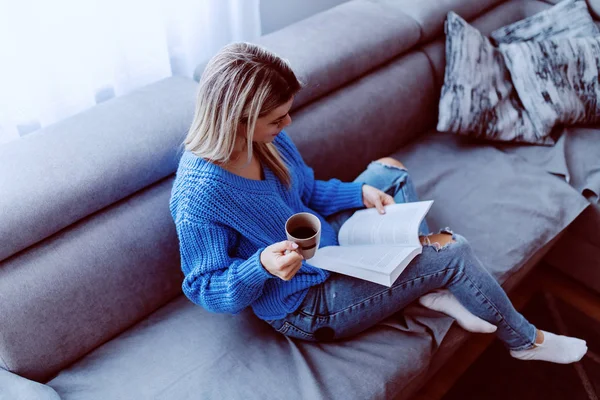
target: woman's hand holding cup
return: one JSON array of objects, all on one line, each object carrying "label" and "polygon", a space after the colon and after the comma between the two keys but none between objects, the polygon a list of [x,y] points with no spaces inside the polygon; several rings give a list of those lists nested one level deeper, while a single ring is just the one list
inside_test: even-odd
[{"label": "woman's hand holding cup", "polygon": [[292,279],[293,277],[302,266],[303,256],[297,251],[298,245],[292,241],[287,240],[275,243],[265,248],[260,255],[260,260],[263,266],[267,271],[283,280],[288,281]]},{"label": "woman's hand holding cup", "polygon": [[313,258],[319,246],[321,233],[321,223],[318,217],[310,213],[300,212],[289,217],[285,225],[285,230],[288,240],[282,241],[266,247],[260,254],[260,260],[264,268],[270,273],[286,281],[290,281],[302,266],[302,260]]}]

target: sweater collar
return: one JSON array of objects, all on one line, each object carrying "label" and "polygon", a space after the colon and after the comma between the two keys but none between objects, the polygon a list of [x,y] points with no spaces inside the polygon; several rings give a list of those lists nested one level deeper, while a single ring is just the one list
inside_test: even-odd
[{"label": "sweater collar", "polygon": [[193,169],[206,171],[222,178],[227,181],[232,182],[235,186],[247,188],[262,189],[270,187],[272,178],[274,180],[274,175],[264,162],[260,161],[263,173],[265,179],[261,180],[250,179],[233,173],[220,166],[210,162],[202,158],[197,156],[190,151],[186,150],[182,156],[182,160],[187,166],[191,166]]}]

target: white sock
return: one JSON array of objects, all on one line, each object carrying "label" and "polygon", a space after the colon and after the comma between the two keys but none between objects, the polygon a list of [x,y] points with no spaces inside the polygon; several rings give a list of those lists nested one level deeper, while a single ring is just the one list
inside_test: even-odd
[{"label": "white sock", "polygon": [[476,316],[467,310],[449,290],[445,289],[438,289],[419,298],[419,303],[427,308],[444,313],[454,318],[461,327],[466,330],[471,332],[486,333],[496,332],[497,326],[496,326]]},{"label": "white sock", "polygon": [[543,342],[530,349],[516,351],[510,350],[511,356],[523,360],[538,360],[564,364],[580,361],[587,351],[587,345],[586,341],[581,339],[550,333],[542,330],[544,337]]}]

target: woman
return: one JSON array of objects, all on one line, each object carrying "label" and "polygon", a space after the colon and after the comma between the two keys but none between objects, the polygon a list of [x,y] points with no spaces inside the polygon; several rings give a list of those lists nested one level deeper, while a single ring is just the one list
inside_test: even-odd
[{"label": "woman", "polygon": [[286,60],[251,43],[234,43],[225,47],[209,61],[200,81],[194,118],[188,133],[172,191],[170,207],[180,241],[181,267],[184,273],[183,291],[190,300],[210,311],[237,314],[250,305],[257,316],[285,335],[311,341],[325,341],[352,337],[398,311],[416,299],[425,306],[452,316],[466,329],[478,332],[495,332],[514,358],[569,363],[580,360],[587,350],[586,341],[538,330],[515,310],[502,288],[480,263],[465,238],[447,229],[431,235],[425,222],[421,224],[419,237],[424,245],[422,254],[416,257],[390,288],[367,281],[319,269],[303,259],[292,242],[286,240],[284,226],[288,217],[297,212],[310,212],[318,216],[322,222],[321,247],[337,244],[337,231],[358,207],[375,207],[383,214],[384,206],[398,202],[419,201],[406,167],[390,157],[375,161],[353,182],[315,180],[313,170],[306,165],[294,144],[283,129],[291,123],[289,112],[295,95],[302,87]]}]

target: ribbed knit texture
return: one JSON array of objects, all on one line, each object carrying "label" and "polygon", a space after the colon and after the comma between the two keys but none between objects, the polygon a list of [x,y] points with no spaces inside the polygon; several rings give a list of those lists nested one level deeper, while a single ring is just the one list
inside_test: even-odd
[{"label": "ribbed knit texture", "polygon": [[267,320],[281,318],[297,309],[311,286],[324,282],[329,276],[329,272],[315,267],[304,261],[302,267],[291,280],[285,281],[267,271],[260,262],[260,254],[267,246],[286,239],[285,222],[293,213],[310,212],[320,217],[322,228],[320,247],[339,244],[332,226],[323,218],[340,210],[365,207],[362,200],[362,182],[342,182],[336,178],[327,181],[315,180],[313,170],[305,164],[295,145],[285,132],[281,131],[274,141],[290,170],[293,185],[288,189],[264,163],[265,180],[252,180],[234,174],[187,151],[181,157],[172,190],[169,207],[175,224],[179,240],[182,270],[185,276],[182,286],[184,294],[193,302],[212,312],[237,314],[250,305],[259,318]]}]

